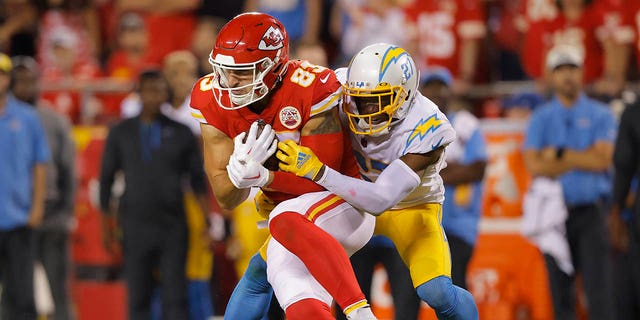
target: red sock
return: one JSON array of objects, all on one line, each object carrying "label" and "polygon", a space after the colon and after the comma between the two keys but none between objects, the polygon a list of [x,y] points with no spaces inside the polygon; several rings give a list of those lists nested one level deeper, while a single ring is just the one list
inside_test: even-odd
[{"label": "red sock", "polygon": [[270,225],[270,232],[273,237],[302,261],[315,279],[325,288],[342,308],[349,306],[365,299],[364,295],[359,286],[347,255],[340,243],[329,234],[315,225],[300,214],[293,212],[284,212],[271,220]]},{"label": "red sock", "polygon": [[332,315],[329,306],[319,300],[307,298],[296,302],[289,306],[286,310],[286,318],[289,320],[311,320],[309,319],[318,320],[332,320],[336,319]]}]

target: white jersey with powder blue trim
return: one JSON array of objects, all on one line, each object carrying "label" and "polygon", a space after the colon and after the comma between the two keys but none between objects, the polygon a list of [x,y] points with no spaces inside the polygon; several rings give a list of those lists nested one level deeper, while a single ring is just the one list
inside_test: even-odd
[{"label": "white jersey with powder blue trim", "polygon": [[[357,159],[362,178],[369,181],[375,181],[384,168],[393,161],[409,153],[424,154],[449,144],[455,140],[456,134],[447,118],[431,100],[418,93],[404,120],[393,122],[389,134],[378,137],[363,135],[350,134],[353,149]],[[444,154],[437,162],[418,174],[421,178],[420,185],[396,205],[392,209],[401,209],[425,203],[442,203],[444,199],[444,185],[439,173],[446,165]],[[342,68],[335,71],[338,78],[343,84],[346,80],[346,68]],[[341,120],[344,126],[348,128],[350,122],[340,107]]]}]

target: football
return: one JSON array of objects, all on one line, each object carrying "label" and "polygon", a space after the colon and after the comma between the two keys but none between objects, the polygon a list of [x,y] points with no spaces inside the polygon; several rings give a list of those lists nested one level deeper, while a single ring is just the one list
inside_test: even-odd
[{"label": "football", "polygon": [[[279,169],[279,161],[276,156],[276,155],[275,151],[274,154],[269,157],[264,163],[264,167],[271,171],[278,171]],[[256,120],[258,123],[258,127],[257,136],[259,136],[262,132],[264,128],[267,124],[263,119],[260,119]],[[246,135],[244,139],[243,138],[243,143],[247,142],[246,141],[247,137]],[[278,140],[277,135],[274,139]]]}]

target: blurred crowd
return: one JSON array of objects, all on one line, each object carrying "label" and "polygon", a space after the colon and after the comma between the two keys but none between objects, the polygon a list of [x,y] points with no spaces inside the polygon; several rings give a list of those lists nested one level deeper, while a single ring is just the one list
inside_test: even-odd
[{"label": "blurred crowd", "polygon": [[[499,116],[503,114],[504,96],[515,91],[527,91],[545,95],[543,59],[547,51],[556,44],[571,44],[580,48],[586,56],[585,82],[590,93],[608,102],[619,95],[630,81],[638,79],[638,3],[630,0],[518,0],[514,1],[488,0],[413,1],[409,0],[372,0],[342,1],[338,0],[234,1],[193,0],[176,3],[169,1],[69,0],[8,0],[0,4],[0,50],[11,56],[22,55],[35,57],[41,67],[40,78],[43,82],[43,99],[58,111],[67,115],[74,124],[106,123],[120,117],[122,101],[139,73],[148,67],[159,67],[170,52],[181,50],[191,51],[197,59],[197,72],[201,75],[209,72],[208,56],[218,29],[239,12],[257,10],[272,14],[283,22],[288,31],[296,57],[303,57],[319,64],[334,67],[345,66],[351,54],[370,42],[391,42],[409,49],[422,70],[432,67],[446,67],[453,75],[453,90],[456,94],[473,96],[474,113],[480,116]],[[519,80],[534,80],[533,84],[504,92],[476,85]]]},{"label": "blurred crowd", "polygon": [[[452,251],[453,282],[466,288],[466,268],[472,256],[478,232],[482,182],[487,161],[487,149],[480,130],[479,118],[502,117],[542,124],[526,131],[525,161],[532,176],[549,178],[557,183],[536,182],[545,190],[558,190],[566,217],[529,230],[529,235],[545,255],[557,319],[572,319],[576,298],[573,294],[573,271],[583,272],[583,277],[591,311],[605,319],[617,310],[632,318],[640,315],[640,277],[632,272],[640,269],[640,230],[628,231],[625,225],[639,219],[623,209],[628,206],[629,186],[638,160],[634,145],[637,110],[626,108],[625,140],[616,140],[617,118],[626,105],[632,105],[640,76],[640,0],[184,0],[6,0],[0,2],[0,51],[13,59],[0,56],[0,86],[7,105],[34,104],[45,129],[33,133],[34,147],[27,153],[18,152],[24,164],[35,165],[1,177],[0,198],[9,181],[33,180],[33,203],[41,203],[29,212],[28,221],[2,215],[4,197],[0,199],[0,251],[5,255],[12,247],[14,260],[4,266],[4,274],[28,274],[34,271],[24,267],[26,247],[34,246],[36,255],[45,267],[55,302],[55,319],[72,319],[66,277],[69,273],[68,239],[73,226],[74,172],[70,126],[120,124],[111,130],[102,165],[100,208],[107,218],[115,218],[111,189],[118,184],[117,171],[125,171],[128,187],[141,191],[136,199],[148,199],[153,212],[167,209],[155,207],[158,194],[188,194],[193,209],[209,217],[167,220],[144,232],[137,232],[150,217],[140,216],[126,222],[124,241],[143,242],[156,261],[138,272],[148,285],[135,290],[142,316],[153,299],[185,305],[188,294],[191,319],[204,319],[224,307],[225,285],[232,285],[267,235],[265,230],[254,231],[258,217],[249,203],[231,213],[217,208],[206,190],[198,147],[199,126],[189,112],[189,93],[199,76],[212,72],[209,57],[218,30],[235,15],[249,11],[267,12],[282,21],[290,37],[293,57],[336,68],[347,65],[351,56],[370,43],[389,42],[408,49],[421,70],[421,91],[447,113],[458,133],[458,142],[448,150],[449,168],[441,173],[447,188],[444,224]],[[416,318],[419,305],[404,271],[392,244],[376,238],[352,259],[360,280],[370,286],[372,269],[366,269],[380,260],[389,271],[397,305],[408,304],[398,319]],[[176,129],[180,140],[169,146],[159,142],[160,132],[150,124],[139,133],[147,152],[163,149],[163,155],[191,166],[147,166],[149,159],[129,159],[126,152],[131,122],[146,119],[167,118],[187,125],[193,136]],[[564,103],[585,105],[572,121],[551,121],[534,111],[542,105],[560,105]],[[166,290],[154,293],[152,280],[183,284],[169,275],[189,275],[188,291]],[[3,305],[7,297],[34,294],[22,291],[23,283],[4,282]],[[123,239],[105,222],[106,247]],[[209,245],[222,252],[213,276]],[[184,216],[181,199],[169,197],[171,210]],[[15,113],[24,126],[34,120],[30,114]],[[210,278],[217,278],[214,299],[208,296]],[[172,247],[154,241],[167,238],[185,245]],[[195,267],[177,263],[184,256],[197,260]],[[12,160],[0,157],[0,174],[15,168],[2,165]],[[614,293],[613,286],[627,285],[628,294]],[[31,305],[9,305],[17,309],[2,312],[28,311]],[[593,186],[593,190],[566,191],[571,186]],[[39,229],[33,241],[25,241],[31,228]],[[0,151],[16,142],[4,141],[0,131]],[[156,178],[172,171],[172,183]],[[163,310],[175,318],[184,318],[180,311]],[[142,254],[127,252],[124,258],[131,261]],[[530,193],[529,201],[550,201]],[[178,180],[181,175],[190,175],[190,184]],[[554,50],[568,45],[571,49],[554,54]],[[155,267],[165,271],[151,279]],[[614,152],[618,174],[613,180]],[[535,212],[556,211],[533,206]],[[611,264],[601,257],[615,254]],[[223,265],[235,259],[235,268]],[[176,144],[189,150],[172,150]],[[181,191],[160,188],[172,185]],[[0,130],[4,122],[0,107]],[[196,301],[204,295],[209,301]],[[6,128],[16,129],[13,121]],[[165,229],[169,225],[185,228]],[[558,243],[566,249],[557,251]]]}]

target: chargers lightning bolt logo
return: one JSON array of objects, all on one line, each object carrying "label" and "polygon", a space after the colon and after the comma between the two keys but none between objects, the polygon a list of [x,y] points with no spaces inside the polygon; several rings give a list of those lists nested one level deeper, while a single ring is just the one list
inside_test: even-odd
[{"label": "chargers lightning bolt logo", "polygon": [[425,119],[420,119],[407,139],[405,150],[406,151],[413,141],[418,138],[422,141],[427,134],[431,132],[435,132],[445,121],[438,118],[436,113]]},{"label": "chargers lightning bolt logo", "polygon": [[381,81],[390,65],[397,62],[401,57],[408,54],[403,48],[398,47],[390,46],[384,54],[380,66],[379,81]]}]

